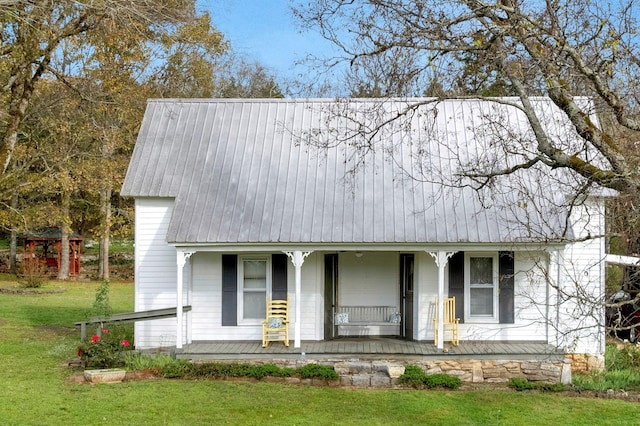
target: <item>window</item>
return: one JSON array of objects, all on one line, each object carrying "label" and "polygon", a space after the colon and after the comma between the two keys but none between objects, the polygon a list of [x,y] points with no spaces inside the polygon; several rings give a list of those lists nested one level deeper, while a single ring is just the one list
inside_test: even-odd
[{"label": "window", "polygon": [[283,252],[269,255],[256,254],[250,255],[222,254],[222,273],[221,280],[222,288],[221,325],[226,326],[249,325],[259,325],[265,316],[267,294],[273,299],[287,299],[288,291],[287,273],[288,265],[287,257]]},{"label": "window", "polygon": [[268,257],[242,257],[239,259],[238,288],[238,323],[256,323],[264,319],[266,314],[266,296],[270,293],[271,285],[271,278],[270,261]]},{"label": "window", "polygon": [[465,289],[465,320],[472,322],[498,322],[498,258],[497,254],[472,253],[465,253]]}]

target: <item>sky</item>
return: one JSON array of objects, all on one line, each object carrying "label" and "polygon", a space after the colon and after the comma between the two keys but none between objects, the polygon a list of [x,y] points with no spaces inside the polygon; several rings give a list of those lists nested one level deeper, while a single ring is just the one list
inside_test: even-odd
[{"label": "sky", "polygon": [[323,39],[316,33],[305,32],[301,33],[300,27],[296,24],[290,8],[291,0],[199,0],[198,5],[210,12],[214,26],[223,33],[230,42],[234,51],[246,55],[247,59],[255,60],[273,70],[276,76],[295,77],[296,73],[303,72],[302,68],[295,69],[294,65],[296,61],[304,58],[307,54],[330,55],[333,49],[330,43]]}]

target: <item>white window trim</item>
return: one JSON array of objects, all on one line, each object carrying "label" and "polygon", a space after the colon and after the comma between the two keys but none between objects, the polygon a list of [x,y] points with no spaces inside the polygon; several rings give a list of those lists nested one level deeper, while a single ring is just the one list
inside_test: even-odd
[{"label": "white window trim", "polygon": [[[499,273],[498,252],[465,252],[464,257],[464,319],[465,323],[499,323],[499,287],[498,283],[499,277]],[[493,264],[493,316],[471,316],[470,311],[470,257],[487,257],[492,258]]]},{"label": "white window trim", "polygon": [[238,256],[238,274],[237,297],[237,325],[260,325],[263,319],[246,319],[243,317],[244,307],[244,261],[251,260],[266,261],[266,282],[265,305],[266,307],[266,297],[271,294],[272,284],[272,273],[271,256],[266,254],[263,255],[257,254],[251,255],[242,255]]}]

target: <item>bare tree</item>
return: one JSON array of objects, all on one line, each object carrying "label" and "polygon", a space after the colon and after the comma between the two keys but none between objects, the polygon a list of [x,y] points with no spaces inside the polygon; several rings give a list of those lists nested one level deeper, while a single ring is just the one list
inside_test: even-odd
[{"label": "bare tree", "polygon": [[[425,114],[425,103],[433,104],[428,113],[438,115],[439,103],[444,98],[484,98],[495,106],[483,109],[483,122],[473,130],[477,135],[491,133],[494,143],[491,149],[460,157],[456,148],[447,145],[448,138],[437,128],[422,133],[423,138],[442,141],[436,148],[429,140],[416,152],[414,164],[405,173],[413,179],[431,180],[454,187],[468,186],[477,190],[480,199],[490,203],[493,197],[520,194],[514,206],[527,206],[523,221],[540,210],[539,199],[556,207],[567,220],[594,191],[615,190],[626,206],[637,206],[640,200],[640,178],[638,141],[640,137],[640,94],[637,83],[640,76],[640,47],[637,32],[640,5],[634,0],[611,2],[552,0],[533,2],[518,0],[459,0],[446,2],[431,0],[410,1],[402,0],[323,0],[302,3],[294,10],[302,26],[316,31],[342,49],[344,62],[355,72],[376,69],[369,90],[351,92],[390,97],[416,93],[415,86],[430,81],[420,93],[435,97],[417,104],[408,103],[402,111],[370,112],[367,119],[359,118],[349,131],[340,135],[301,135],[301,139],[320,146],[339,145],[350,146],[354,173],[367,154],[379,148],[374,143],[381,135],[403,125],[412,114]],[[568,199],[558,200],[527,188],[519,178],[524,171],[561,187]],[[604,300],[601,294],[572,294],[573,299],[585,302],[574,306],[589,311],[589,317],[602,324],[601,308]],[[557,126],[549,125],[549,111],[539,105],[538,96],[548,97],[554,105],[554,114],[563,127],[568,126],[580,137],[567,139]],[[627,216],[617,221],[617,230],[638,229],[636,208],[622,208]],[[623,246],[633,254],[639,241],[638,234],[628,232],[622,235]],[[514,119],[513,108],[531,131],[518,135],[509,124]],[[455,178],[445,181],[446,173],[438,172],[434,162],[442,163],[444,159]],[[559,299],[570,299],[568,290],[560,286],[555,289]],[[394,147],[386,143],[382,149],[394,157]],[[333,113],[348,118],[354,115],[344,110]],[[559,235],[560,239],[570,239],[570,235]],[[387,82],[380,91],[379,81]]]},{"label": "bare tree", "polygon": [[[451,2],[386,0],[361,1],[328,0],[313,2],[306,9],[298,8],[296,12],[303,24],[316,30],[342,48],[353,67],[377,56],[391,62],[402,60],[404,67],[394,66],[388,67],[394,74],[383,77],[412,84],[419,75],[438,75],[450,95],[455,94],[456,83],[462,81],[470,63],[478,64],[495,81],[504,80],[518,97],[517,107],[525,114],[535,135],[536,151],[523,162],[504,169],[483,173],[479,170],[469,171],[475,178],[489,181],[495,176],[538,164],[569,169],[596,184],[623,192],[638,192],[640,178],[633,152],[626,149],[630,142],[616,131],[601,127],[594,120],[593,104],[581,104],[576,98],[588,95],[595,100],[598,114],[610,118],[609,125],[637,132],[640,128],[637,118],[639,94],[635,83],[638,79],[640,50],[635,32],[639,6],[633,0],[617,6],[587,1],[578,2],[561,0],[541,2],[460,0]],[[543,128],[530,98],[537,95],[549,96],[588,145],[605,160],[598,163],[561,147]]]}]

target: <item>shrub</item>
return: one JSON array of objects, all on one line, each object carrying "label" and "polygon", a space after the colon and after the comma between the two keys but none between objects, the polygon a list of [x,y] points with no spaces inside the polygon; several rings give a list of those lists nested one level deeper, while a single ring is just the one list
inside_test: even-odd
[{"label": "shrub", "polygon": [[510,381],[509,386],[513,388],[518,391],[533,390],[537,390],[547,392],[562,392],[567,390],[567,386],[562,383],[531,382],[525,378],[511,378]]},{"label": "shrub", "polygon": [[443,388],[456,389],[460,387],[462,382],[460,378],[446,374],[435,374],[431,375],[427,375],[424,382],[427,388],[434,388],[438,387]]},{"label": "shrub", "polygon": [[247,364],[229,363],[202,363],[200,364],[194,364],[190,370],[190,376],[208,378],[231,377],[248,377],[252,376],[252,370],[253,366]]},{"label": "shrub", "polygon": [[193,365],[189,363],[185,360],[173,360],[173,362],[167,364],[162,366],[158,369],[161,376],[165,378],[183,378],[188,375]]},{"label": "shrub", "polygon": [[260,380],[266,377],[291,377],[297,374],[302,378],[321,378],[327,380],[335,380],[340,378],[332,367],[323,365],[311,364],[306,365],[297,369],[287,368],[281,368],[273,364],[256,365],[233,363],[204,363],[192,364],[184,360],[172,360],[156,367],[152,366],[146,368],[157,368],[158,374],[163,377],[168,378],[206,378],[215,379],[229,377],[250,377]]},{"label": "shrub", "polygon": [[544,391],[545,392],[563,392],[567,390],[567,385],[566,385],[562,383],[547,383],[543,382],[538,385],[540,390]]},{"label": "shrub", "polygon": [[21,288],[41,288],[44,284],[46,280],[47,274],[47,268],[46,264],[42,264],[36,261],[38,259],[34,259],[25,270],[21,276],[18,282]]},{"label": "shrub", "polygon": [[261,366],[261,369],[265,372],[265,376],[278,377],[289,377],[293,376],[295,370],[291,368],[281,368],[273,364],[266,364]]},{"label": "shrub", "polygon": [[132,349],[130,342],[126,339],[120,339],[116,333],[110,333],[106,328],[102,330],[101,336],[94,335],[89,342],[79,346],[77,353],[85,367],[96,368],[107,368],[120,367],[125,365],[125,358],[124,354]]},{"label": "shrub", "polygon": [[414,365],[407,365],[404,374],[400,376],[399,381],[400,383],[408,385],[415,388],[443,388],[456,389],[460,387],[462,383],[460,378],[443,373],[428,375],[419,367]]},{"label": "shrub", "polygon": [[399,378],[399,382],[410,386],[416,388],[420,388],[424,386],[425,381],[426,377],[426,373],[419,367],[414,365],[408,365],[405,367],[405,371]]},{"label": "shrub", "polygon": [[510,381],[509,386],[513,388],[518,391],[530,390],[534,389],[534,387],[533,383],[524,378],[511,378]]},{"label": "shrub", "polygon": [[640,345],[628,342],[624,342],[624,344],[620,346],[615,344],[610,344],[606,345],[605,356],[605,361],[606,369],[610,371],[615,370],[619,370],[636,369],[640,368]]},{"label": "shrub", "polygon": [[302,379],[313,378],[320,378],[328,380],[336,380],[340,378],[332,366],[321,365],[315,364],[308,364],[304,366],[297,369],[297,371]]},{"label": "shrub", "polygon": [[273,364],[257,365],[233,363],[204,363],[192,364],[177,359],[176,362],[181,361],[179,366],[172,365],[160,366],[159,370],[162,377],[183,378],[209,378],[214,379],[228,377],[251,377],[259,380],[267,376],[276,377],[290,377],[294,374],[294,370],[290,368],[281,368]]}]

